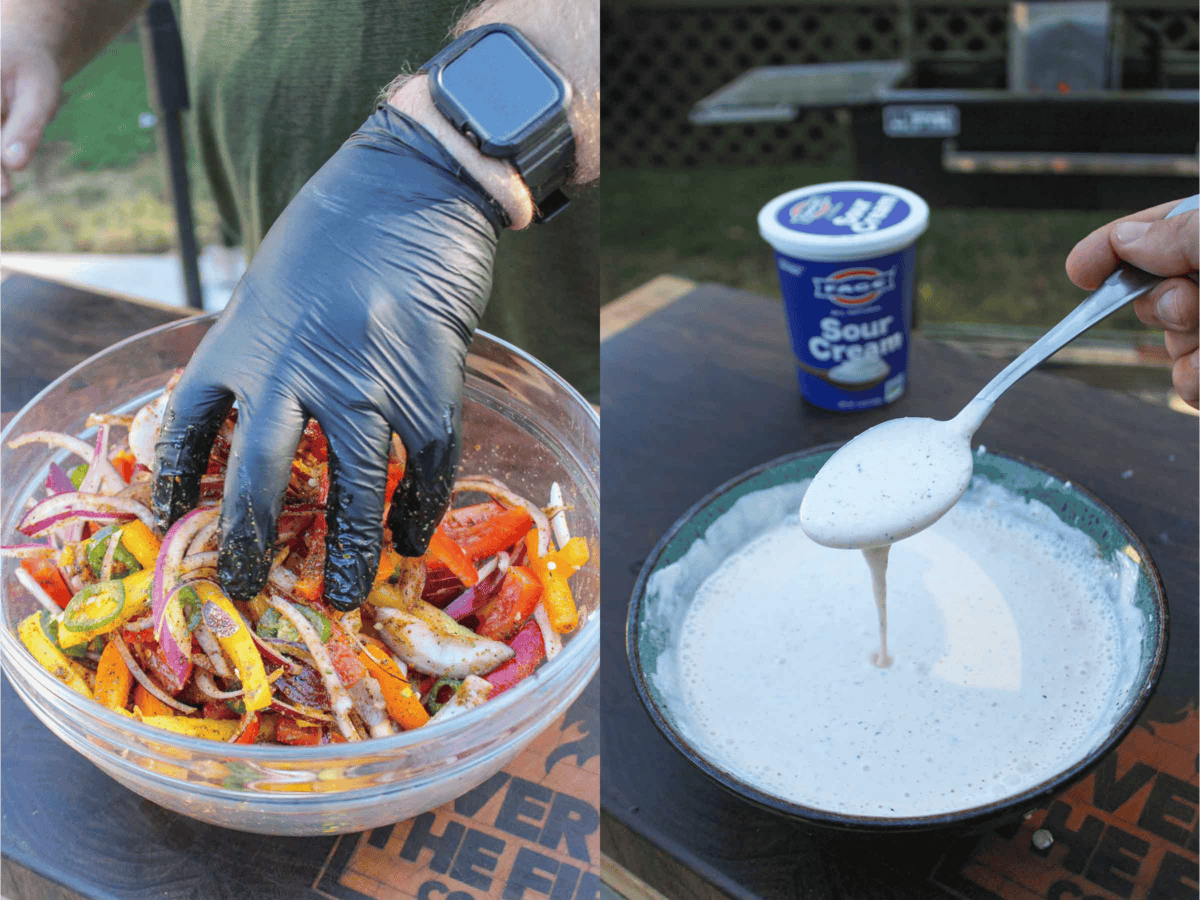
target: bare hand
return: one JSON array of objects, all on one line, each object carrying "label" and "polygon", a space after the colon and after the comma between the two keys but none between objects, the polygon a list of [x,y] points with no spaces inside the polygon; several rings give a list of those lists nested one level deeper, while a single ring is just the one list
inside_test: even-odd
[{"label": "bare hand", "polygon": [[60,101],[63,79],[58,65],[51,51],[40,42],[27,40],[24,36],[5,34],[0,49],[0,164],[0,197],[6,197],[10,189],[9,173],[23,169],[42,140],[45,128],[57,110]]},{"label": "bare hand", "polygon": [[1194,407],[1200,404],[1200,292],[1195,281],[1183,276],[1196,273],[1200,269],[1198,223],[1200,217],[1195,210],[1167,219],[1163,218],[1179,201],[1173,201],[1112,222],[1095,231],[1077,244],[1066,259],[1066,271],[1072,282],[1084,289],[1095,290],[1122,260],[1165,279],[1156,288],[1135,301],[1135,311],[1142,323],[1164,329],[1164,343],[1173,364],[1173,384],[1180,397]]}]

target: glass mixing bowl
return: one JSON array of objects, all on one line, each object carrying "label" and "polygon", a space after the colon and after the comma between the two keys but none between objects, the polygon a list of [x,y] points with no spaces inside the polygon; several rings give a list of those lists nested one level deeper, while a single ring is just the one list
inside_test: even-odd
[{"label": "glass mixing bowl", "polygon": [[[283,835],[308,835],[359,831],[408,818],[460,796],[494,774],[567,709],[599,669],[599,416],[564,380],[515,347],[478,331],[468,357],[464,399],[462,475],[486,472],[537,502],[547,502],[552,481],[562,486],[571,532],[587,539],[592,561],[572,578],[572,588],[586,621],[565,642],[564,650],[516,687],[459,717],[387,738],[315,747],[243,746],[181,736],[146,726],[109,710],[60,683],[35,661],[14,634],[17,623],[39,607],[14,578],[15,560],[5,559],[0,573],[4,626],[0,631],[0,658],[10,683],[36,716],[56,735],[126,787],[167,808],[210,823],[246,831]],[[86,418],[93,412],[131,413],[160,393],[171,371],[185,365],[216,316],[204,316],[166,325],[125,340],[73,368],[33,399],[0,435],[0,467],[4,488],[0,509],[3,544],[25,540],[15,529],[29,498],[39,495],[51,461],[65,462],[69,454],[40,445],[8,450],[9,439],[42,428],[87,437]]]}]

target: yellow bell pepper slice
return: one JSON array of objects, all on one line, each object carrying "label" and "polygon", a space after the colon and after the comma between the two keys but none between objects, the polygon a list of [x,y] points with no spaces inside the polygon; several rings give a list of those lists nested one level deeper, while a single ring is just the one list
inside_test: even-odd
[{"label": "yellow bell pepper slice", "polygon": [[18,636],[38,662],[57,679],[86,697],[92,698],[92,691],[70,661],[58,648],[53,645],[45,634],[39,621],[42,614],[40,610],[21,622],[18,627]]},{"label": "yellow bell pepper slice", "polygon": [[122,536],[121,543],[134,557],[143,568],[152,571],[155,567],[160,547],[160,541],[142,521],[135,519],[122,525]]},{"label": "yellow bell pepper slice", "polygon": [[542,602],[548,615],[551,626],[556,633],[568,633],[578,626],[578,609],[566,579],[588,561],[589,554],[585,540],[581,537],[572,538],[561,550],[548,552],[545,557],[538,557],[539,530],[535,527],[527,534],[526,545],[530,560],[529,566],[543,586]]},{"label": "yellow bell pepper slice", "polygon": [[128,576],[121,580],[125,590],[125,604],[118,616],[104,625],[92,630],[75,631],[60,629],[59,637],[60,645],[66,648],[90,642],[94,637],[114,631],[122,627],[128,622],[145,614],[150,610],[151,604],[154,570],[152,565]]},{"label": "yellow bell pepper slice", "polygon": [[[216,636],[222,648],[233,662],[245,692],[243,699],[247,711],[252,712],[264,709],[272,703],[272,694],[262,658],[239,614],[227,596],[212,582],[201,581],[193,585],[203,605],[201,614],[203,619]],[[210,602],[217,609],[216,613],[207,608]]]},{"label": "yellow bell pepper slice", "polygon": [[236,732],[240,722],[235,719],[218,720],[186,717],[182,716],[142,716],[141,721],[146,725],[189,736],[227,742]]}]

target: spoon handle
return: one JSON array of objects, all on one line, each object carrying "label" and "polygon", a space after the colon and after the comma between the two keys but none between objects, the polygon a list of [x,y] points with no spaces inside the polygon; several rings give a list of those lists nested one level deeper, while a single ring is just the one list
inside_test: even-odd
[{"label": "spoon handle", "polygon": [[[989,382],[976,396],[969,406],[979,409],[982,405],[989,408],[1001,394],[1038,364],[1085,331],[1128,303],[1152,289],[1162,278],[1123,263],[1100,287]],[[1197,208],[1200,195],[1196,195],[1183,201],[1169,212],[1166,219]]]}]

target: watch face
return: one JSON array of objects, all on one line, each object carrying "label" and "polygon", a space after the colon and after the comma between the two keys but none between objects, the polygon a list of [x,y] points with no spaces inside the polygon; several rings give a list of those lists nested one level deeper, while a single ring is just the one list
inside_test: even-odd
[{"label": "watch face", "polygon": [[505,33],[492,33],[483,37],[466,52],[445,66],[441,74],[441,89],[461,109],[466,110],[482,132],[481,138],[498,144],[512,139],[542,116],[556,108],[561,102],[560,88],[534,60]]}]

